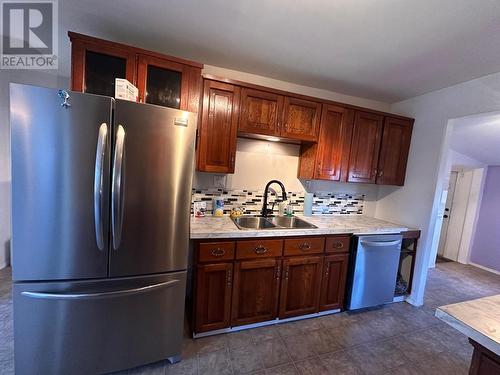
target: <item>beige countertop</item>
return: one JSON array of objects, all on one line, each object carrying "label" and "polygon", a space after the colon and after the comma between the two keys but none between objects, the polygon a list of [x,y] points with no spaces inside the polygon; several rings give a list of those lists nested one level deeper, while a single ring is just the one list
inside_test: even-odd
[{"label": "beige countertop", "polygon": [[306,216],[296,215],[306,221],[317,226],[317,228],[311,229],[294,229],[240,230],[233,222],[229,216],[218,217],[208,216],[201,218],[191,217],[191,239],[232,238],[263,237],[290,236],[299,236],[352,233],[353,234],[376,234],[399,233],[409,229],[404,226],[362,215],[348,216],[332,216],[328,215]]},{"label": "beige countertop", "polygon": [[500,356],[500,294],[494,296],[438,307],[436,311],[436,316],[448,324],[488,349]]}]

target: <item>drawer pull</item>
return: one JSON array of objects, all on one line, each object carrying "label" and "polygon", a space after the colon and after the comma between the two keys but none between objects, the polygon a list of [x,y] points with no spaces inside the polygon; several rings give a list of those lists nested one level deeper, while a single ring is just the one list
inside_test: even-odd
[{"label": "drawer pull", "polygon": [[219,248],[215,248],[217,249],[212,249],[211,252],[212,256],[216,257],[220,257],[225,255],[226,251],[225,249]]},{"label": "drawer pull", "polygon": [[299,245],[299,249],[303,251],[307,251],[311,249],[312,246],[308,243],[302,243]]},{"label": "drawer pull", "polygon": [[339,242],[335,242],[333,243],[333,247],[337,249],[340,249],[344,247],[344,243],[340,241]]},{"label": "drawer pull", "polygon": [[264,246],[261,245],[257,246],[254,250],[254,252],[257,254],[263,254],[267,252],[268,250],[269,249]]}]

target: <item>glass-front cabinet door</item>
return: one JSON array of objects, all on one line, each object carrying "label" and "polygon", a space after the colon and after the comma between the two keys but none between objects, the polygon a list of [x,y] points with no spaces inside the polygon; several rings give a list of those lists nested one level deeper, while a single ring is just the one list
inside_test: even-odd
[{"label": "glass-front cabinet door", "polygon": [[138,55],[138,79],[139,99],[141,102],[179,109],[184,109],[187,107],[188,95],[188,84],[187,80],[189,75],[186,67],[182,64],[146,55]]},{"label": "glass-front cabinet door", "polygon": [[136,56],[134,52],[128,50],[106,45],[88,42],[77,39],[72,42],[72,90],[115,97],[115,78],[125,78],[133,84],[136,84]]}]

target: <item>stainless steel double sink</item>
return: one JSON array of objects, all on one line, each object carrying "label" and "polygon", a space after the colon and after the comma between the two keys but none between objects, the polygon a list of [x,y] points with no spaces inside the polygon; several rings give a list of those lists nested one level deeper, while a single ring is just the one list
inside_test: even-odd
[{"label": "stainless steel double sink", "polygon": [[316,226],[294,216],[288,217],[270,217],[268,218],[256,216],[242,216],[231,218],[235,224],[239,229],[246,230],[283,229],[308,229],[317,228]]}]

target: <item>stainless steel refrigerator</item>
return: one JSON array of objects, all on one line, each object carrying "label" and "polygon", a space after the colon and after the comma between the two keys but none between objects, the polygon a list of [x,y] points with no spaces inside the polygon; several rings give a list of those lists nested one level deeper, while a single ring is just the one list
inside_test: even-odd
[{"label": "stainless steel refrigerator", "polygon": [[168,358],[177,361],[181,352],[189,231],[189,222],[196,125],[195,114],[157,106],[113,99],[109,97],[23,85],[11,84],[10,93],[12,176],[12,225],[15,374],[98,374],[128,368]]}]

